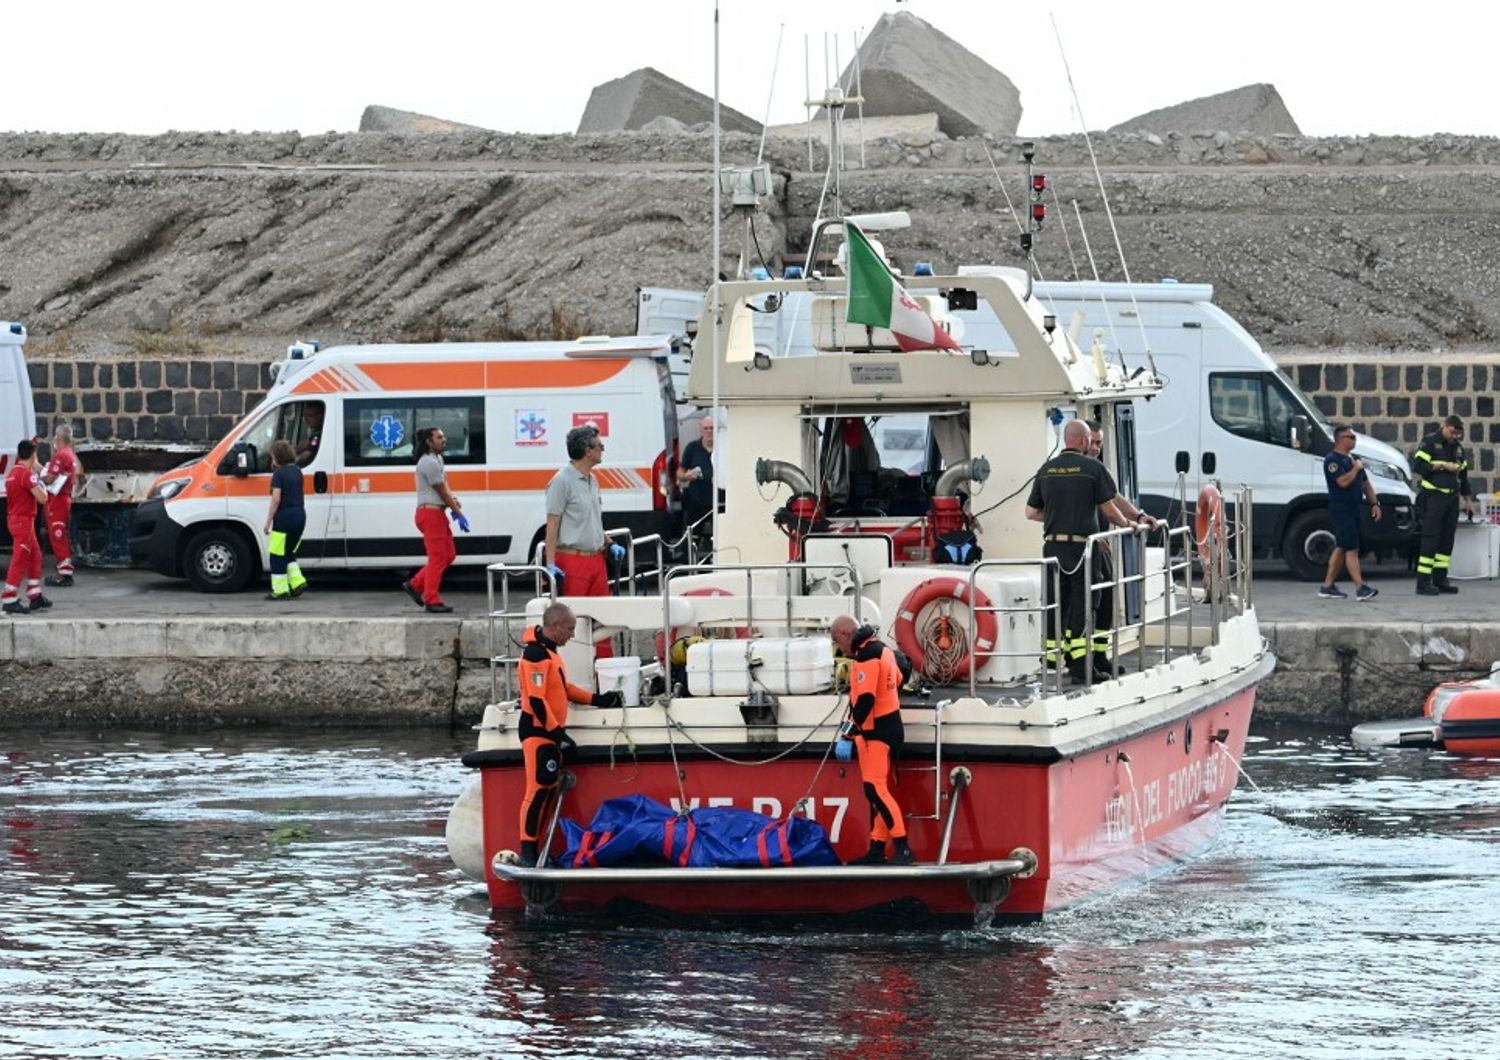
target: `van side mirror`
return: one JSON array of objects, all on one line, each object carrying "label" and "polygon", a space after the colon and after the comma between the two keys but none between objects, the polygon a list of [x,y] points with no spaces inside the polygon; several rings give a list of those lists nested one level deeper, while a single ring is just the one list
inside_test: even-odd
[{"label": "van side mirror", "polygon": [[1289,445],[1295,449],[1306,449],[1310,438],[1311,424],[1309,418],[1304,415],[1295,415],[1290,418],[1289,437]]},{"label": "van side mirror", "polygon": [[238,478],[248,477],[255,469],[256,463],[256,456],[255,447],[249,443],[241,442],[233,446],[227,454],[219,469],[221,473],[227,472]]},{"label": "van side mirror", "polygon": [[1185,450],[1181,450],[1176,453],[1175,464],[1175,470],[1177,474],[1187,474],[1191,469],[1190,454]]}]

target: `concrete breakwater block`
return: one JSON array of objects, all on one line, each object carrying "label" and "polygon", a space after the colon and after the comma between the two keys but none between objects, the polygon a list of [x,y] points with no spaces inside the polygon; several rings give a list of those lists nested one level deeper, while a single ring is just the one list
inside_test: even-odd
[{"label": "concrete breakwater block", "polygon": [[1254,84],[1147,112],[1110,127],[1109,132],[1144,132],[1162,135],[1172,132],[1190,133],[1202,130],[1232,133],[1245,132],[1266,135],[1285,134],[1300,135],[1300,130],[1275,87],[1266,83]]},{"label": "concrete breakwater block", "polygon": [[454,133],[478,131],[483,132],[488,131],[481,127],[451,121],[419,113],[376,105],[368,105],[362,114],[358,131],[413,134]]},{"label": "concrete breakwater block", "polygon": [[[672,118],[686,127],[713,120],[713,99],[651,68],[645,67],[611,81],[600,84],[593,89],[577,129],[578,134],[640,130],[660,117]],[[759,134],[760,123],[720,102],[720,124],[725,131]]]},{"label": "concrete breakwater block", "polygon": [[[1022,112],[1019,90],[1008,77],[937,29],[908,11],[883,14],[858,49],[859,91],[864,100],[863,115],[873,117],[936,113],[941,131],[950,137],[990,134],[1003,137],[1015,136]],[[855,63],[851,62],[842,74],[841,84],[855,85]]]}]

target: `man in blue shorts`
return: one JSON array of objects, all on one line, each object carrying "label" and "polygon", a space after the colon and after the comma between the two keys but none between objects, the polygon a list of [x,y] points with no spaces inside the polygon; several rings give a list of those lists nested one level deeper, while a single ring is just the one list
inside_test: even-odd
[{"label": "man in blue shorts", "polygon": [[1334,449],[1323,460],[1329,495],[1329,510],[1336,546],[1331,556],[1324,581],[1317,595],[1324,598],[1347,598],[1347,594],[1334,584],[1345,564],[1357,587],[1355,597],[1361,602],[1377,596],[1379,591],[1364,582],[1360,565],[1360,508],[1365,499],[1370,503],[1372,519],[1378,521],[1382,514],[1373,485],[1365,472],[1363,462],[1351,456],[1356,440],[1355,432],[1347,426],[1338,426],[1334,432]]}]

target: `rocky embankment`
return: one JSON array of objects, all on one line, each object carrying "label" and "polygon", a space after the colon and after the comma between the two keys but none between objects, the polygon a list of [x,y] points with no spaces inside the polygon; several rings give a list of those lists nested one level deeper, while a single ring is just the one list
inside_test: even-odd
[{"label": "rocky embankment", "polygon": [[[159,137],[0,135],[0,317],[28,323],[34,355],[138,352],[267,358],[267,340],[309,335],[329,340],[542,337],[562,333],[634,330],[634,290],[641,285],[703,286],[710,269],[710,140],[690,135],[519,136],[478,131],[446,134],[172,134]],[[1133,278],[1212,282],[1219,302],[1271,348],[1417,351],[1493,347],[1500,332],[1500,292],[1493,280],[1500,255],[1500,140],[1456,137],[1328,138],[1104,133],[1093,142]],[[854,146],[842,188],[851,210],[909,209],[915,227],[887,241],[898,263],[1016,262],[1015,231],[1004,193],[1019,202],[1018,141],[919,134]],[[1038,257],[1049,279],[1089,273],[1072,203],[1076,198],[1101,275],[1119,279],[1121,269],[1082,136],[1038,140],[1037,162],[1057,193]],[[774,199],[755,224],[759,247],[773,267],[802,251],[823,189],[823,147],[773,138],[764,152],[776,175]],[[749,164],[760,146],[754,137],[731,134],[723,143],[725,164]],[[739,251],[732,228],[726,227],[722,268],[731,269]]]}]

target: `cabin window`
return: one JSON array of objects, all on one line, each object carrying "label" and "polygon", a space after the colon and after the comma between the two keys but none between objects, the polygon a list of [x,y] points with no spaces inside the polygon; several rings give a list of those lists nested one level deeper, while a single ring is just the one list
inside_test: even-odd
[{"label": "cabin window", "polygon": [[441,428],[449,442],[443,460],[450,465],[483,464],[485,457],[483,398],[445,398],[346,400],[344,442],[346,466],[354,467],[410,466],[415,462],[415,434],[418,429],[431,426]]}]

